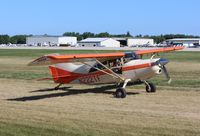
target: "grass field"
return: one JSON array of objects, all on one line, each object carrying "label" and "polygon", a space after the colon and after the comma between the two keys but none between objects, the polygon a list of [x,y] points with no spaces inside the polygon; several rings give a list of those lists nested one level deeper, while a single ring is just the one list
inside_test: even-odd
[{"label": "grass field", "polygon": [[[117,135],[134,135],[161,136],[165,135],[184,136],[196,136],[200,135],[200,69],[200,52],[180,52],[164,54],[163,56],[172,60],[167,66],[172,78],[172,84],[168,85],[164,80],[164,75],[151,79],[158,87],[158,92],[154,94],[147,94],[144,90],[144,86],[131,86],[127,87],[128,95],[126,99],[115,99],[112,94],[115,90],[114,86],[92,86],[68,85],[57,91],[51,90],[55,85],[51,81],[37,82],[36,78],[49,77],[47,67],[27,67],[26,64],[35,58],[45,54],[54,53],[84,53],[92,51],[76,51],[54,50],[11,50],[1,49],[0,52],[0,136],[10,136],[37,135],[46,136],[50,135],[54,136],[67,135]],[[97,51],[101,53],[106,51]]]}]

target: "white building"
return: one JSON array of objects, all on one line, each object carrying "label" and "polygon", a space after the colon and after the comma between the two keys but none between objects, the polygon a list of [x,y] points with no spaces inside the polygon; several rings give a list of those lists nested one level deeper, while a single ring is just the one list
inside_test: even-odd
[{"label": "white building", "polygon": [[115,40],[111,38],[89,38],[82,40],[79,42],[78,41],[79,46],[84,47],[120,47],[120,42]]},{"label": "white building", "polygon": [[154,45],[154,40],[153,39],[141,38],[128,38],[127,41],[127,46],[131,46],[142,45]]},{"label": "white building", "polygon": [[182,45],[188,47],[196,46],[200,45],[200,38],[177,38],[173,39],[171,39],[164,41],[168,44],[175,45]]},{"label": "white building", "polygon": [[129,46],[130,48],[130,46],[145,45],[154,45],[154,40],[152,39],[147,38],[149,39],[146,38],[137,38],[123,37],[118,37],[120,38],[116,37],[114,38],[112,38],[120,42],[121,46]]},{"label": "white building", "polygon": [[27,37],[26,39],[26,43],[27,45],[38,46],[67,46],[72,45],[72,46],[77,44],[77,37],[73,37],[61,36],[30,36],[32,37]]}]

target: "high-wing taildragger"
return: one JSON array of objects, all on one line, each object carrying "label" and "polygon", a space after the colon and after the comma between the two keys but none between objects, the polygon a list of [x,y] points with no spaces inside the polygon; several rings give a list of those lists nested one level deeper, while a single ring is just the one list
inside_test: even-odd
[{"label": "high-wing taildragger", "polygon": [[[169,75],[165,66],[169,61],[164,58],[154,58],[154,54],[162,52],[167,52],[184,49],[182,47],[169,47],[165,48],[153,49],[147,50],[143,50],[132,52],[120,52],[110,53],[88,54],[66,54],[68,55],[53,54],[45,55],[29,63],[28,65],[31,66],[49,65],[50,72],[53,78],[43,78],[43,80],[52,80],[59,85],[54,88],[57,89],[64,84],[86,84],[90,85],[99,84],[116,84],[117,88],[115,94],[117,98],[126,98],[126,93],[125,89],[127,85],[127,83],[131,83],[138,84],[144,83],[146,87],[146,92],[150,93],[152,92],[156,92],[156,88],[154,84],[147,81],[149,79],[159,74],[164,73],[165,76],[168,82],[171,82],[171,79]],[[142,59],[142,56],[146,54],[150,54],[152,55],[150,59]]]}]

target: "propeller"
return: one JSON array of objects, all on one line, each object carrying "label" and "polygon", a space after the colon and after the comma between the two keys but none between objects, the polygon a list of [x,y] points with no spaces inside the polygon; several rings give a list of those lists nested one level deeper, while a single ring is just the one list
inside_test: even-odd
[{"label": "propeller", "polygon": [[165,66],[169,61],[169,60],[162,58],[158,60],[157,63],[159,67],[160,67],[164,74],[168,82],[169,85],[171,83],[171,79],[168,72],[166,67]]},{"label": "propeller", "polygon": [[168,82],[169,85],[171,83],[171,79],[167,70],[165,66],[163,65],[161,69],[162,69],[165,76]]}]

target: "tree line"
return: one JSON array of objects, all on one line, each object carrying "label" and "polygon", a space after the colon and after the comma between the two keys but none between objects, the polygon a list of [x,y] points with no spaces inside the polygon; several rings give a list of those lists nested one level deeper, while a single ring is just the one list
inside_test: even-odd
[{"label": "tree line", "polygon": [[32,35],[17,35],[13,36],[5,35],[0,35],[0,44],[11,44],[9,43],[14,44],[25,44],[26,42],[26,37],[30,36]]},{"label": "tree line", "polygon": [[141,35],[141,34],[134,36],[131,35],[130,32],[128,32],[125,34],[109,34],[108,32],[104,32],[97,34],[89,32],[85,32],[81,34],[76,32],[66,32],[62,35],[65,36],[73,36],[77,37],[78,41],[79,40],[85,39],[91,37],[89,38],[102,37],[117,37],[122,38],[120,37],[135,38],[149,38],[154,39],[155,44],[156,43],[160,43],[164,41],[169,39],[180,38],[200,38],[200,36],[189,35],[181,34],[169,34],[161,35],[163,34],[159,35]]},{"label": "tree line", "polygon": [[[176,38],[200,38],[200,36],[189,35],[181,34],[174,34],[156,35],[141,35],[141,34],[134,36],[129,33],[131,32],[128,32],[124,34],[110,34],[107,32],[102,32],[97,34],[89,32],[80,33],[76,32],[66,32],[62,35],[65,36],[73,36],[77,37],[78,42],[79,41],[83,39],[89,38],[102,37],[108,37],[112,38],[113,37],[117,37],[122,38],[120,37],[133,38],[150,38],[154,39],[155,44],[156,43],[160,43],[166,40]],[[15,44],[25,44],[26,42],[26,37],[31,36],[33,35],[17,35],[13,36],[5,35],[0,35],[0,44],[10,44],[8,43]],[[46,36],[46,35],[47,34],[43,35]]]},{"label": "tree line", "polygon": [[115,37],[128,37],[132,38],[133,37],[130,33],[130,32],[125,33],[127,34],[110,34],[107,32],[102,32],[97,34],[89,32],[85,32],[81,34],[82,33],[74,32],[66,32],[62,35],[65,36],[73,36],[77,37],[77,39],[78,41],[88,38],[103,37],[112,37],[110,38]]}]

